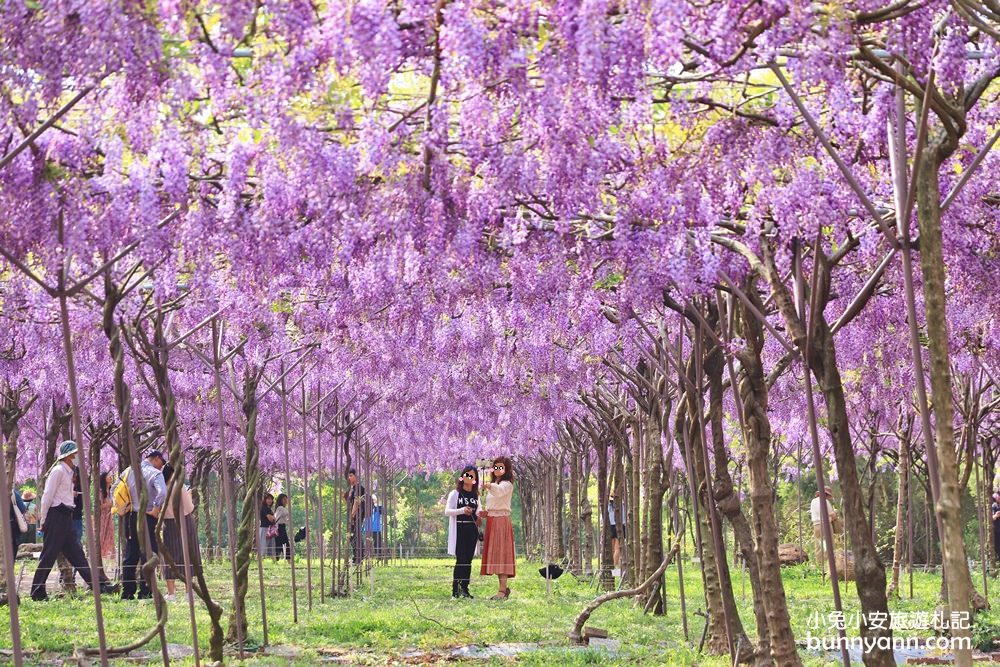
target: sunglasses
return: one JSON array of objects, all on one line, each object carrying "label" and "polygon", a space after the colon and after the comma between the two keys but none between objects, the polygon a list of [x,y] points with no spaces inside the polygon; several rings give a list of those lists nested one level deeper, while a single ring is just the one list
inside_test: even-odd
[{"label": "sunglasses", "polygon": [[501,465],[494,465],[493,468],[493,470],[498,470],[496,471],[505,470],[505,466]]},{"label": "sunglasses", "polygon": [[475,480],[476,476],[470,473],[466,473],[462,475],[462,478],[467,479]]}]

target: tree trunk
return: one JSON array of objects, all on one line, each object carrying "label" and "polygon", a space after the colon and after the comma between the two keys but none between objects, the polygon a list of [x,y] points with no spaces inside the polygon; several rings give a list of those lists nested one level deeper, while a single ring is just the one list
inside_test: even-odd
[{"label": "tree trunk", "polygon": [[[815,281],[820,294],[809,297],[817,302],[812,326],[814,335],[809,366],[823,394],[827,413],[827,426],[831,437],[843,498],[847,532],[854,549],[856,587],[862,610],[861,635],[868,646],[876,647],[862,656],[866,667],[895,667],[895,661],[891,647],[892,631],[887,628],[869,626],[865,619],[871,617],[888,618],[885,568],[878,556],[871,534],[871,528],[865,510],[857,468],[857,462],[850,433],[847,406],[832,333],[822,311],[829,299],[829,269],[823,256],[814,260],[814,271],[820,271],[820,279]],[[766,241],[762,240],[761,248],[766,255],[766,275],[780,312],[799,349],[804,351],[806,340],[805,330]]]},{"label": "tree trunk", "polygon": [[[985,438],[982,444],[983,449],[984,467],[984,484],[985,488],[984,492],[987,497],[991,496],[991,491],[996,472],[996,461],[993,446],[997,439],[996,437]],[[987,522],[987,534],[989,563],[991,568],[997,568],[997,558],[998,554],[994,551],[994,523],[990,514],[991,518]],[[990,507],[988,497],[986,507]]]},{"label": "tree trunk", "polygon": [[[730,457],[724,438],[723,419],[723,377],[724,359],[722,349],[706,336],[703,370],[708,381],[709,393],[709,419],[712,435],[712,448],[715,466],[713,495],[720,511],[732,526],[738,553],[747,565],[753,596],[753,604],[759,644],[757,650],[756,664],[762,667],[771,665],[770,635],[764,603],[758,562],[755,553],[755,547],[750,524],[743,512],[728,466]],[[719,316],[713,307],[708,320],[714,326]]]},{"label": "tree trunk", "polygon": [[227,641],[231,642],[236,641],[238,635],[247,638],[247,628],[246,617],[238,618],[235,609],[246,609],[245,601],[247,593],[249,580],[248,576],[256,539],[255,533],[258,522],[258,504],[262,483],[262,478],[259,463],[259,450],[256,438],[258,407],[256,393],[261,374],[258,369],[247,369],[244,374],[242,401],[241,408],[243,416],[243,432],[246,444],[243,503],[238,528],[236,557],[237,577],[237,587],[233,595],[239,602],[231,613],[227,633]]},{"label": "tree trunk", "polygon": [[613,552],[607,510],[609,499],[609,491],[608,446],[604,443],[595,440],[595,448],[597,456],[597,483],[599,518],[599,576],[602,590],[609,591],[614,589],[614,579],[611,573],[614,566],[613,561]]},{"label": "tree trunk", "polygon": [[521,504],[522,528],[522,535],[526,553],[528,560],[532,559],[536,537],[533,524],[534,520],[534,513],[533,500],[534,486],[529,475],[525,475],[522,471],[521,479],[521,483],[516,486]]},{"label": "tree trunk", "polygon": [[[954,150],[958,139],[947,136],[942,127],[931,130],[926,148],[916,166],[915,182],[917,213],[920,232],[920,260],[926,327],[931,365],[930,371],[932,402],[940,484],[936,510],[942,526],[941,544],[944,579],[947,585],[950,612],[968,614],[974,589],[969,571],[964,540],[953,425],[954,415],[945,291],[945,280],[938,173],[942,163]],[[971,650],[956,650],[956,665],[971,665]],[[954,629],[953,636],[961,638],[971,637],[969,629]]]},{"label": "tree trunk", "polygon": [[[152,370],[156,394],[155,398],[159,407],[162,426],[170,464],[174,467],[175,475],[168,484],[168,502],[173,499],[175,520],[179,530],[185,530],[180,495],[172,490],[176,483],[185,481],[185,457],[181,443],[175,397],[169,373],[168,345],[163,330],[163,311],[157,311],[153,321],[153,340],[149,341],[143,329],[136,327],[136,334],[146,354],[146,361]],[[212,599],[196,549],[198,544],[189,544],[189,566],[184,572],[191,572],[190,579],[175,567],[175,575],[186,583],[190,583],[194,591],[204,603],[209,616],[211,629],[209,639],[211,660],[218,662],[223,660],[224,637],[221,622],[223,608]],[[168,551],[165,558],[171,558]]]},{"label": "tree trunk", "polygon": [[[889,613],[886,591],[885,570],[872,541],[869,520],[863,508],[861,489],[857,474],[856,460],[850,435],[847,408],[832,337],[823,315],[818,314],[816,325],[819,362],[814,364],[814,371],[825,398],[830,433],[843,495],[844,513],[849,537],[854,549],[856,588],[864,616]],[[892,649],[876,648],[864,655],[864,662],[869,667],[895,665]],[[891,630],[872,627],[862,620],[861,635],[878,642],[880,637],[891,637]]]},{"label": "tree trunk", "polygon": [[563,509],[565,505],[564,472],[564,461],[561,455],[553,464],[554,468],[555,502],[552,508],[553,525],[552,529],[553,537],[553,550],[550,554],[555,562],[562,561],[566,555],[564,536],[564,524]]},{"label": "tree trunk", "polygon": [[[206,460],[199,481],[199,486],[201,491],[197,503],[202,511],[202,522],[206,538],[206,553],[215,555],[218,544],[212,513],[211,480],[211,467]],[[220,513],[223,512],[222,507],[224,503],[220,497],[218,509]]]},{"label": "tree trunk", "polygon": [[582,549],[582,565],[584,576],[590,576],[593,572],[594,539],[592,506],[589,500],[589,479],[591,471],[591,466],[586,448],[584,449],[581,481],[580,502],[580,521],[583,538]]},{"label": "tree trunk", "polygon": [[570,476],[568,481],[569,489],[569,504],[568,508],[569,518],[569,571],[575,575],[580,575],[582,570],[581,541],[579,511],[580,507],[579,488],[581,474],[579,470],[579,455],[572,451],[569,455],[570,463]]},{"label": "tree trunk", "polygon": [[[688,390],[685,402],[678,409],[677,419],[681,420],[682,427],[691,459],[690,469],[693,475],[699,509],[697,513],[700,533],[700,554],[707,611],[709,616],[706,643],[707,650],[713,655],[730,655],[728,634],[732,636],[733,645],[750,646],[737,609],[734,596],[728,562],[717,560],[713,544],[714,536],[709,519],[709,502],[714,502],[713,494],[709,493],[709,484],[701,439],[703,434],[698,423],[698,403],[696,397]],[[688,378],[694,383],[694,360],[688,364]],[[729,622],[729,632],[727,635],[726,618]]]},{"label": "tree trunk", "polygon": [[[45,476],[56,460],[56,454],[60,439],[70,422],[71,410],[69,405],[57,405],[53,399],[51,406],[50,419],[47,424],[45,439],[46,446],[45,453],[45,463],[40,475]],[[44,479],[39,479],[39,485],[44,483]]]},{"label": "tree trunk", "polygon": [[95,519],[93,523],[94,531],[94,543],[98,546],[97,552],[94,556],[101,575],[105,575],[102,559],[101,549],[99,547],[101,543],[101,527],[100,512],[102,497],[102,490],[100,486],[100,452],[103,442],[97,426],[90,431],[90,447],[89,460],[91,464],[91,483],[90,487],[93,493],[92,503],[91,507],[95,508]]},{"label": "tree trunk", "polygon": [[[779,536],[773,502],[774,498],[768,467],[768,460],[771,453],[772,432],[768,414],[768,389],[760,355],[764,342],[763,326],[741,302],[738,321],[739,333],[746,343],[739,357],[741,363],[738,379],[738,388],[742,404],[750,481],[750,495],[753,512],[753,525],[756,545],[753,558],[758,565],[763,604],[770,640],[770,656],[775,665],[797,667],[801,664],[794,641],[778,557]],[[757,289],[751,280],[745,290],[752,300],[757,298]]]},{"label": "tree trunk", "polygon": [[[668,489],[665,483],[663,455],[660,439],[661,433],[655,419],[648,415],[643,417],[647,426],[643,429],[646,439],[646,477],[648,522],[644,531],[645,546],[643,564],[640,580],[644,580],[652,575],[664,558],[663,525],[663,514],[662,509],[664,497]],[[654,615],[663,615],[665,611],[664,591],[661,586],[654,584],[644,602],[646,609],[650,608],[650,598]]]},{"label": "tree trunk", "polygon": [[626,491],[627,508],[626,531],[624,538],[620,538],[622,552],[628,551],[628,565],[629,581],[635,583],[641,581],[641,567],[642,553],[640,537],[642,533],[641,508],[641,469],[642,447],[641,440],[633,436],[630,441],[632,444],[629,455],[626,459],[625,477],[627,486]]},{"label": "tree trunk", "polygon": [[909,477],[911,464],[910,457],[910,428],[908,427],[899,434],[898,481],[898,488],[891,582],[887,593],[888,597],[899,597],[899,585],[901,566],[903,559],[904,540],[906,529],[908,509]]}]

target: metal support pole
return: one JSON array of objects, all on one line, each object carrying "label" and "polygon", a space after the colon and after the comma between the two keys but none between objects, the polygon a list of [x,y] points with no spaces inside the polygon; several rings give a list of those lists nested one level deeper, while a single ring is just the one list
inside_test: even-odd
[{"label": "metal support pole", "polygon": [[[263,646],[268,646],[268,630],[266,610],[266,599],[263,572],[263,565],[265,542],[260,539],[260,531],[258,528],[255,532],[257,539],[257,560],[261,611],[263,638]],[[263,507],[263,488],[261,488],[258,498],[258,507]]]},{"label": "metal support pole", "polygon": [[2,541],[2,549],[4,573],[7,584],[7,601],[10,624],[13,657],[15,667],[22,667],[23,661],[19,615],[18,609],[20,597],[17,585],[17,581],[14,577],[14,557],[12,529],[10,523],[6,518],[10,516],[12,499],[11,484],[13,480],[8,478],[8,473],[6,465],[6,449],[2,432],[0,430],[0,515],[6,520],[0,521],[0,541]]},{"label": "metal support pole", "polygon": [[307,588],[308,608],[311,612],[313,605],[312,566],[312,541],[313,525],[311,519],[309,500],[309,476],[308,453],[308,426],[307,393],[304,381],[301,386],[302,422],[302,446],[304,493],[304,502],[306,529]]},{"label": "metal support pole", "polygon": [[[108,667],[108,656],[101,597],[99,554],[95,536],[92,508],[89,485],[87,448],[79,446],[79,474],[81,483],[84,515],[84,523],[88,553],[88,562],[91,578],[91,588],[95,603],[95,619],[97,627],[101,666]],[[73,346],[69,320],[68,303],[66,293],[66,269],[65,264],[59,270],[59,296],[61,328],[70,393],[72,412],[72,425],[75,442],[82,443],[83,432]],[[60,215],[60,238],[62,235],[62,221]]]},{"label": "metal support pole", "polygon": [[232,487],[232,476],[228,461],[225,431],[225,419],[222,394],[221,367],[221,357],[222,335],[218,320],[212,322],[213,360],[214,381],[217,400],[217,413],[223,489],[227,515],[228,548],[230,560],[234,597],[233,602],[239,657],[244,659],[244,647],[243,624],[246,618],[243,607],[236,594],[238,583],[235,546],[236,542],[235,508],[234,491]]},{"label": "metal support pole", "polygon": [[[324,561],[325,543],[325,526],[323,510],[323,483],[324,479],[322,449],[322,421],[323,409],[321,404],[316,404],[316,437],[317,459],[317,500],[319,529],[318,533],[319,545],[320,589],[320,599],[321,603],[325,601],[325,565]],[[317,396],[321,395],[320,379],[321,373],[317,373]]]},{"label": "metal support pole", "polygon": [[285,492],[287,496],[289,519],[287,532],[292,531],[288,535],[288,544],[291,572],[291,579],[293,610],[293,623],[298,624],[297,590],[296,579],[294,527],[291,519],[292,497],[292,486],[290,472],[289,436],[287,412],[288,400],[284,376],[284,361],[281,365],[282,376],[280,389],[281,403],[281,422],[283,438],[285,477]]},{"label": "metal support pole", "polygon": [[[806,336],[805,349],[800,357],[803,369],[808,418],[815,470],[820,498],[821,522],[830,570],[832,592],[835,610],[842,614],[843,610],[835,561],[835,548],[826,497],[826,483],[818,434],[817,419],[813,397],[812,376],[808,360],[811,358],[812,346],[813,319],[816,315],[817,303],[819,266],[814,266],[813,282],[811,296],[810,318],[806,320],[801,261],[801,252],[796,252],[793,262],[795,274],[797,306],[800,318],[806,323]],[[850,659],[847,649],[845,627],[839,624],[838,629],[842,660],[845,667],[850,667]],[[819,262],[818,255],[815,261]]]}]

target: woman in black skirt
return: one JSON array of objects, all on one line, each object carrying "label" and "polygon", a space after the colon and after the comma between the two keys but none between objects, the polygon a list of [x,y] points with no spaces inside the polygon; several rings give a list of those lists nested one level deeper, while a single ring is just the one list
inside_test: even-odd
[{"label": "woman in black skirt", "polygon": [[[191,557],[192,577],[197,576],[197,568],[201,567],[200,548],[194,511],[194,505],[190,490],[187,486],[182,486],[179,491],[183,524],[175,518],[173,502],[165,503],[163,513],[163,546],[174,562],[180,575],[184,574],[185,561],[180,526],[182,525],[187,535],[188,549]],[[175,572],[165,563],[163,569],[163,576],[166,582],[168,594],[164,597],[168,601],[176,600],[176,591]],[[174,471],[168,463],[162,470],[165,481],[168,485]]]},{"label": "woman in black skirt", "polygon": [[470,598],[469,585],[471,574],[471,565],[479,540],[478,525],[480,521],[476,515],[478,507],[479,489],[476,467],[466,465],[457,481],[455,489],[451,491],[447,499],[445,513],[449,518],[449,534],[448,553],[457,557],[453,572],[452,596]]}]

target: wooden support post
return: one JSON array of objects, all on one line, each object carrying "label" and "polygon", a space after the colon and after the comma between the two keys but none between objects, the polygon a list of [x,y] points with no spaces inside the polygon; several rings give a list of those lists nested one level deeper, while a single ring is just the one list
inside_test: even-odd
[{"label": "wooden support post", "polygon": [[[325,548],[325,526],[323,510],[323,484],[324,480],[322,438],[322,423],[323,407],[321,403],[315,406],[316,414],[317,485],[317,497],[318,519],[319,528],[318,533],[319,546],[320,602],[325,602],[326,593],[325,588],[325,564],[324,560]],[[323,373],[318,373],[316,390],[317,396],[321,396],[320,377]]]},{"label": "wooden support post", "polygon": [[312,568],[312,534],[314,530],[310,509],[309,494],[308,429],[307,392],[304,381],[301,386],[302,444],[304,495],[304,502],[306,534],[307,588],[308,608],[311,612],[313,605]]},{"label": "wooden support post", "polygon": [[[289,436],[288,419],[287,415],[288,399],[284,376],[284,361],[281,365],[281,384],[280,388],[281,404],[281,420],[284,456],[285,480],[285,491],[287,498],[289,517],[287,530],[288,544],[291,573],[293,624],[298,624],[298,615],[294,537],[295,531],[291,516],[293,498],[290,471]],[[303,371],[303,385],[304,381],[305,371]]]},{"label": "wooden support post", "polygon": [[213,361],[214,379],[217,402],[217,414],[223,488],[227,515],[228,543],[234,598],[233,599],[239,657],[243,660],[245,639],[243,635],[243,628],[246,616],[242,604],[235,593],[238,587],[236,556],[236,527],[234,490],[232,486],[233,479],[228,461],[225,428],[221,373],[222,333],[217,319],[212,322],[213,346]]}]

